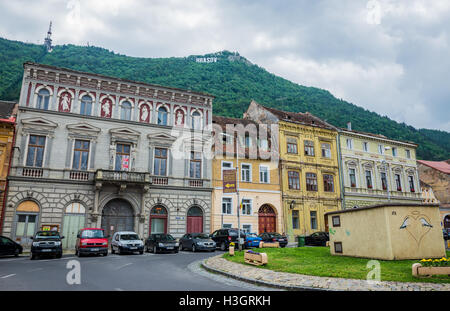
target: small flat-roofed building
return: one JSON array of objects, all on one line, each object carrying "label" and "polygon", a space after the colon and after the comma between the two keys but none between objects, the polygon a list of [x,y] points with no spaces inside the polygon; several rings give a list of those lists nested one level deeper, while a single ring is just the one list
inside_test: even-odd
[{"label": "small flat-roofed building", "polygon": [[392,203],[330,212],[325,215],[329,227],[330,237],[330,251],[332,255],[336,255],[391,260],[434,258],[446,257],[445,246],[440,222],[439,205],[435,204]]}]

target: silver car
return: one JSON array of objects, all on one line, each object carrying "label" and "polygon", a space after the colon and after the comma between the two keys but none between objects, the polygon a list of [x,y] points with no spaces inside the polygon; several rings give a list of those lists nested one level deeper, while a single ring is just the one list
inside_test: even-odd
[{"label": "silver car", "polygon": [[138,234],[134,232],[125,231],[123,232],[115,232],[112,238],[111,243],[111,253],[114,254],[117,252],[118,254],[129,253],[139,252],[140,254],[144,254],[144,245],[143,241],[139,238]]}]

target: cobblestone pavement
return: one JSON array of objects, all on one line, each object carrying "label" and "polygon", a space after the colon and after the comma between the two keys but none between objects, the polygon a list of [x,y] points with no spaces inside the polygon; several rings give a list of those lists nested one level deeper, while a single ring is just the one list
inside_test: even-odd
[{"label": "cobblestone pavement", "polygon": [[237,263],[231,262],[223,258],[219,255],[204,260],[203,265],[207,268],[225,273],[243,280],[244,279],[250,282],[259,282],[276,287],[304,290],[305,288],[338,291],[450,291],[450,284],[419,283],[391,282],[384,281],[380,282],[352,279],[332,278],[312,276],[281,272],[277,272]]}]

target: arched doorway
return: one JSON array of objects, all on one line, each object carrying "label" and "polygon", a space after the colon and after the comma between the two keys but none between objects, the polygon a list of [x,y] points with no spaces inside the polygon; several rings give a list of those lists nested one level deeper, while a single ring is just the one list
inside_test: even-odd
[{"label": "arched doorway", "polygon": [[30,201],[24,201],[20,203],[16,210],[16,220],[15,237],[17,242],[22,245],[28,247],[31,245],[32,241],[30,237],[34,235],[37,230],[38,226],[38,222],[40,209],[38,203],[28,200]]},{"label": "arched doorway", "polygon": [[130,203],[122,199],[113,199],[107,203],[103,209],[102,214],[102,223],[101,227],[105,230],[105,235],[112,237],[114,232],[123,231],[134,231],[134,214],[133,209]]},{"label": "arched doorway", "polygon": [[63,224],[63,236],[66,237],[62,240],[63,248],[73,249],[75,246],[78,231],[84,227],[85,223],[85,207],[80,203],[75,202],[70,204],[66,207],[65,212]]},{"label": "arched doorway", "polygon": [[150,227],[149,230],[150,234],[159,233],[167,233],[167,211],[165,207],[161,205],[157,205],[152,208],[152,209],[150,213],[150,224],[149,222]]},{"label": "arched doorway", "polygon": [[444,218],[444,228],[446,229],[450,229],[450,215],[446,215]]},{"label": "arched doorway", "polygon": [[188,210],[187,217],[187,226],[186,233],[203,233],[203,212],[201,208],[197,206],[193,206]]},{"label": "arched doorway", "polygon": [[259,233],[268,232],[276,232],[276,215],[274,210],[270,205],[266,204],[265,204],[260,207],[260,208],[258,212]]}]

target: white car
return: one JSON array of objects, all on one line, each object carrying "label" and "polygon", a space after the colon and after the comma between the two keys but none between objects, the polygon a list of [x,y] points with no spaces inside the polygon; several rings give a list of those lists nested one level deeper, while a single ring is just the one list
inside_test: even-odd
[{"label": "white car", "polygon": [[143,241],[139,238],[138,234],[134,232],[125,231],[123,232],[115,232],[112,238],[111,243],[111,253],[114,254],[117,252],[118,254],[129,253],[139,252],[140,254],[144,254],[144,245]]}]

